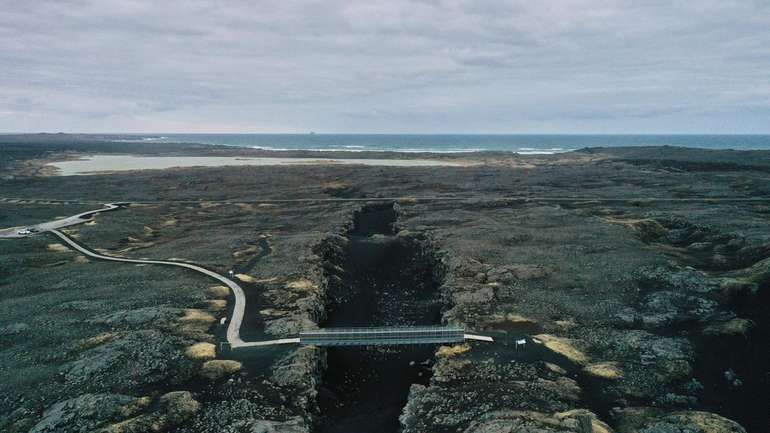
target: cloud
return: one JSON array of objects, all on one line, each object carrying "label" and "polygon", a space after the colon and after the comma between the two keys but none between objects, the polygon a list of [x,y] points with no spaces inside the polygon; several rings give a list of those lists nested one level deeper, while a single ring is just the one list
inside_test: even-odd
[{"label": "cloud", "polygon": [[762,114],[770,110],[770,32],[770,4],[763,0],[650,1],[614,0],[494,1],[478,0],[302,1],[126,0],[0,1],[0,131],[202,131],[291,132],[296,131],[403,132],[769,132]]}]

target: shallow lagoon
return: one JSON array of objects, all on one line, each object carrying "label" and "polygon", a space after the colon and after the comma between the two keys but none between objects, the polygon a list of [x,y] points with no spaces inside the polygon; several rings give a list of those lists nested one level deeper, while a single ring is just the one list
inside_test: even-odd
[{"label": "shallow lagoon", "polygon": [[308,165],[323,164],[354,164],[374,166],[419,167],[444,166],[461,166],[466,164],[456,162],[424,159],[343,159],[318,158],[238,157],[198,157],[188,156],[170,157],[119,155],[92,155],[80,159],[54,162],[47,164],[58,169],[57,175],[66,176],[95,174],[105,172],[154,169],[164,169],[176,167],[209,167],[234,166]]}]

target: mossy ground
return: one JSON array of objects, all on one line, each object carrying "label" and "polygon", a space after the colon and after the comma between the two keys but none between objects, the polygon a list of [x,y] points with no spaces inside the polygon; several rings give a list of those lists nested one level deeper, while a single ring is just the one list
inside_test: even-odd
[{"label": "mossy ground", "polygon": [[[329,235],[344,233],[360,203],[339,202],[265,203],[266,199],[361,197],[412,197],[398,202],[399,230],[429,236],[446,271],[441,291],[446,306],[442,319],[495,332],[499,345],[471,344],[468,351],[437,358],[433,383],[413,391],[403,420],[405,431],[424,432],[462,429],[498,410],[515,408],[548,415],[586,406],[615,427],[624,426],[621,407],[657,407],[661,412],[700,408],[732,417],[755,431],[761,424],[759,404],[768,400],[766,378],[767,354],[753,341],[767,335],[767,246],[770,241],[770,211],[765,204],[708,200],[712,198],[770,197],[767,169],[768,152],[754,154],[743,164],[733,154],[728,165],[710,163],[720,155],[700,151],[608,150],[536,157],[495,156],[488,166],[456,168],[385,168],[348,166],[197,168],[62,178],[17,176],[0,181],[4,196],[148,202],[94,217],[95,223],[70,229],[80,243],[131,257],[186,259],[223,272],[235,268],[255,278],[245,285],[249,301],[243,335],[251,339],[286,332],[324,317],[324,286],[317,246]],[[95,389],[139,396],[191,389],[202,404],[199,412],[180,426],[181,431],[219,432],[240,419],[314,417],[312,382],[299,384],[274,376],[273,365],[293,349],[282,348],[234,356],[244,367],[227,380],[203,381],[197,375],[203,362],[183,356],[187,347],[222,334],[216,323],[228,311],[211,308],[210,301],[227,295],[206,290],[216,283],[189,271],[82,260],[74,253],[48,249],[56,239],[42,234],[25,240],[0,241],[0,430],[27,431],[53,403]],[[24,225],[93,209],[93,205],[0,203],[0,226]],[[112,352],[136,357],[138,365],[154,367],[147,380],[132,382],[139,374],[107,374],[90,383],[68,381],[81,365],[113,365]],[[530,341],[527,351],[516,351],[511,341],[531,333],[555,335],[587,357],[563,357]],[[712,354],[708,330],[723,322],[728,330],[749,321],[754,325],[728,337],[729,357]],[[559,197],[582,196],[587,200],[536,202],[504,199],[500,196]],[[130,322],[92,320],[121,311],[135,311]],[[744,381],[740,389],[723,380],[728,368]],[[443,195],[466,200],[428,202],[413,197]],[[697,202],[654,201],[650,198],[700,198]],[[595,376],[591,377],[576,364],[587,361]],[[252,262],[263,250],[261,242],[269,243],[270,253]],[[184,322],[185,310],[198,312]]]}]

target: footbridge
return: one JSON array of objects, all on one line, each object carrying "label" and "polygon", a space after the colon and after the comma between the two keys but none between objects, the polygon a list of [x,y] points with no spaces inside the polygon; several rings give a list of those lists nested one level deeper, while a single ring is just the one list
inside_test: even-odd
[{"label": "footbridge", "polygon": [[299,344],[321,346],[355,346],[378,345],[403,345],[449,343],[454,343],[466,340],[493,341],[491,337],[467,334],[463,328],[454,326],[415,326],[413,327],[369,327],[347,328],[328,328],[303,331],[299,333]]},{"label": "footbridge", "polygon": [[233,312],[228,321],[226,341],[221,343],[221,347],[226,350],[255,347],[292,344],[323,346],[357,346],[452,343],[467,340],[473,340],[489,342],[494,340],[490,337],[465,333],[464,329],[456,326],[377,327],[359,328],[330,328],[300,331],[298,336],[294,335],[284,338],[260,341],[243,341],[240,336],[240,329],[244,318],[245,302],[245,293],[239,284],[221,274],[192,263],[170,260],[137,259],[108,255],[96,252],[76,241],[59,229],[83,223],[93,214],[119,209],[119,204],[107,204],[103,209],[86,212],[70,217],[30,226],[25,230],[19,227],[0,230],[0,238],[23,238],[39,232],[47,232],[56,236],[72,249],[88,257],[105,261],[168,266],[192,270],[214,279],[227,286],[232,291],[234,298]]}]

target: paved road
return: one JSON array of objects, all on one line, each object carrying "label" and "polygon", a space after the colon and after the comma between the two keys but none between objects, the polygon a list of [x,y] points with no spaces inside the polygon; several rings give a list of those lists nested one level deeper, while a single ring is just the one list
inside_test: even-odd
[{"label": "paved road", "polygon": [[[227,340],[231,348],[254,347],[281,344],[299,343],[299,338],[292,338],[253,342],[245,342],[240,337],[240,329],[243,319],[245,307],[245,295],[242,289],[236,282],[217,273],[193,264],[180,262],[157,260],[133,259],[109,256],[97,253],[82,246],[63,233],[59,229],[79,224],[85,223],[91,215],[120,208],[120,204],[104,204],[104,208],[85,212],[72,216],[40,224],[4,229],[0,229],[0,238],[21,238],[41,233],[50,232],[57,236],[72,248],[83,254],[96,259],[110,261],[143,264],[153,264],[180,267],[197,271],[217,280],[230,288],[234,295],[235,303],[232,316],[227,329]],[[19,234],[18,230],[22,228],[30,228],[36,231],[30,234]]]},{"label": "paved road", "polygon": [[[230,288],[235,298],[233,313],[228,325],[226,339],[232,349],[251,347],[268,346],[283,344],[296,344],[301,343],[300,337],[260,341],[245,342],[240,337],[240,330],[243,320],[245,308],[245,295],[242,288],[234,281],[220,274],[197,265],[189,263],[164,260],[136,259],[110,256],[95,252],[78,243],[58,229],[86,222],[91,215],[120,208],[120,204],[111,203],[100,209],[85,212],[69,217],[25,227],[36,229],[35,233],[25,235],[16,233],[21,227],[0,230],[0,238],[21,238],[41,233],[49,232],[58,237],[71,248],[87,256],[100,260],[140,264],[147,264],[171,266],[184,268],[196,271],[216,280]],[[468,334],[464,334],[464,339],[493,342],[491,337]]]},{"label": "paved road", "polygon": [[[243,319],[245,307],[245,295],[242,289],[236,282],[217,273],[193,264],[181,262],[158,260],[133,259],[103,255],[92,251],[84,247],[65,234],[55,229],[51,229],[50,232],[57,236],[68,245],[79,252],[93,258],[109,261],[143,264],[150,264],[180,267],[193,270],[215,279],[224,284],[232,290],[235,298],[235,303],[232,316],[227,329],[227,340],[232,349],[289,344],[297,344],[301,342],[300,338],[289,338],[251,342],[246,342],[241,339],[239,334]],[[489,342],[494,341],[490,337],[468,334],[462,334],[465,339]]]},{"label": "paved road", "polygon": [[23,228],[29,228],[33,229],[37,232],[44,232],[52,230],[59,229],[74,225],[81,224],[87,221],[89,216],[99,213],[118,209],[121,205],[110,203],[104,205],[104,208],[85,212],[72,216],[48,222],[46,222],[34,225],[9,228],[0,230],[0,238],[22,238],[33,234],[19,234],[18,231]]},{"label": "paved road", "polygon": [[253,342],[246,342],[241,339],[239,334],[243,319],[245,307],[245,295],[242,288],[234,281],[217,273],[196,265],[182,262],[155,260],[133,259],[109,256],[94,252],[82,246],[63,233],[55,229],[47,230],[62,239],[67,245],[81,253],[93,258],[109,261],[143,264],[151,264],[180,267],[193,270],[208,276],[219,281],[231,289],[235,298],[235,303],[232,316],[228,325],[227,332],[227,341],[233,349],[248,347],[265,346],[282,344],[299,343],[299,338],[292,338]]}]

